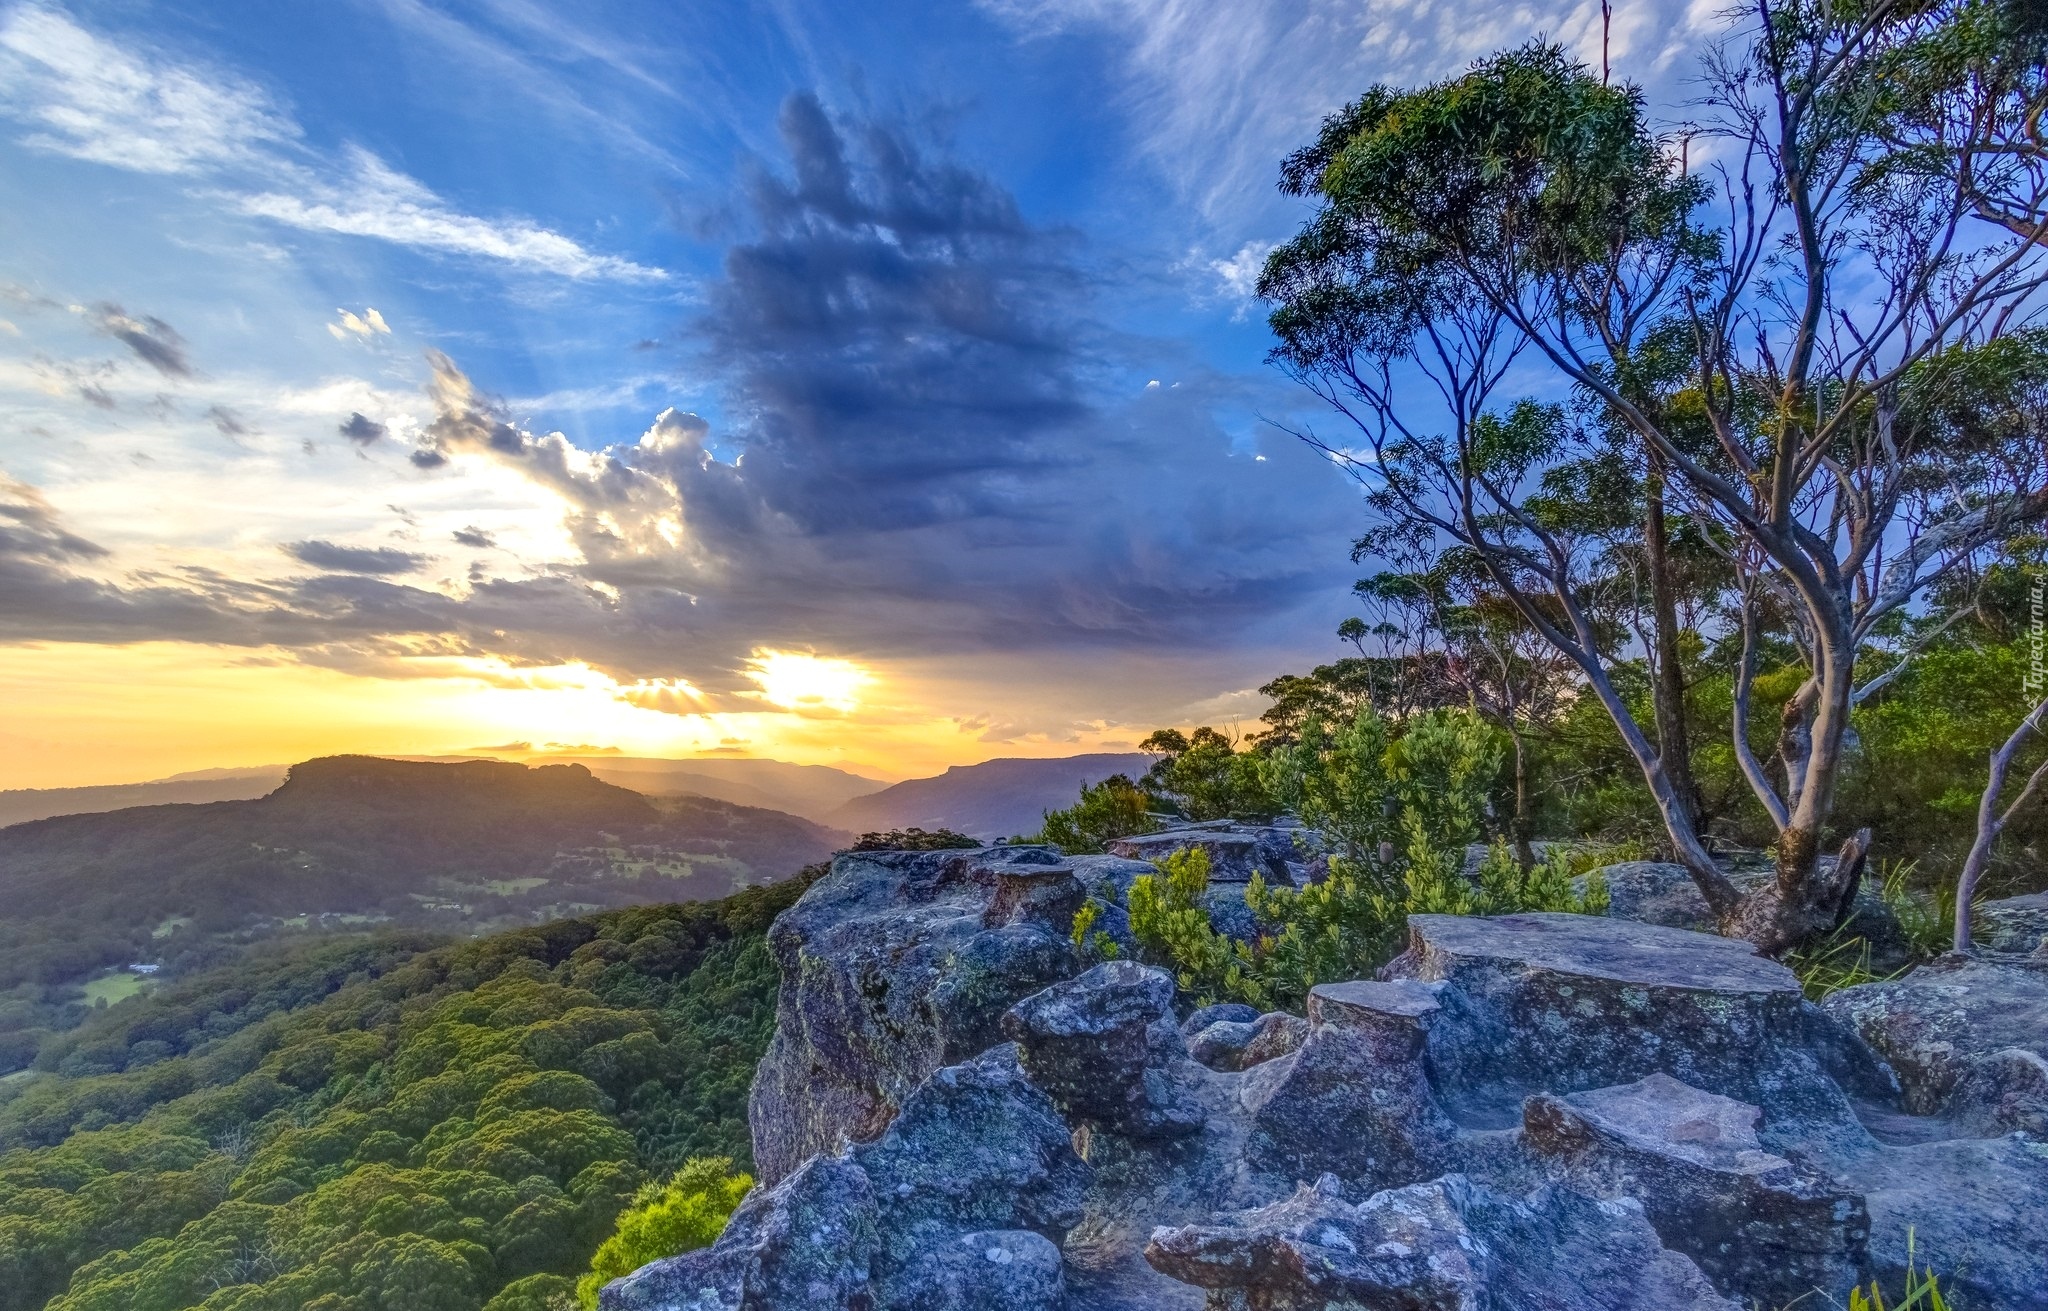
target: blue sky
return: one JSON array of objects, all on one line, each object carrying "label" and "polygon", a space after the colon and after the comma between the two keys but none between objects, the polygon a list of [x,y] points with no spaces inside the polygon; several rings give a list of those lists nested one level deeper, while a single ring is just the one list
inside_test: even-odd
[{"label": "blue sky", "polygon": [[[990,0],[986,4],[550,4],[532,0],[339,0],[325,5],[104,3],[0,5],[0,400],[15,418],[0,437],[0,688],[51,709],[0,742],[21,781],[80,782],[289,749],[461,750],[465,732],[648,752],[747,751],[892,769],[1128,743],[1156,724],[1256,718],[1259,681],[1336,655],[1360,507],[1346,480],[1268,423],[1320,416],[1263,362],[1265,327],[1246,294],[1260,254],[1302,217],[1272,186],[1278,159],[1373,80],[1422,81],[1541,33],[1598,58],[1598,3],[1140,3],[1136,0]],[[1713,9],[1620,4],[1610,39],[1617,68],[1675,104]],[[223,733],[146,709],[159,680],[210,687],[206,722],[291,719],[290,704],[380,705],[353,738],[311,711],[301,738]],[[421,687],[488,709],[439,719],[418,709]]]}]

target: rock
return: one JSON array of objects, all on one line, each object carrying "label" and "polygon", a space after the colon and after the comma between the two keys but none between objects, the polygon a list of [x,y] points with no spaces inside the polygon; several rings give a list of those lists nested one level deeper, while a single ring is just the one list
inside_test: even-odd
[{"label": "rock", "polygon": [[1119,959],[1099,966],[1075,979],[1052,986],[1015,1005],[1003,1019],[1004,1032],[1020,1046],[1024,1067],[1071,1121],[1136,1138],[1182,1137],[1199,1130],[1204,1116],[1174,1085],[1172,1066],[1188,1061],[1185,1046],[1173,1018],[1174,980],[1162,970]]},{"label": "rock", "polygon": [[986,1311],[998,1307],[1020,1311],[1060,1311],[1065,1301],[1064,1275],[1059,1247],[1032,1231],[985,1231],[968,1233],[920,1252],[913,1263],[885,1285],[881,1305],[892,1311]]},{"label": "rock", "polygon": [[738,1208],[720,1238],[711,1247],[653,1263],[606,1285],[599,1294],[600,1311],[868,1311],[870,1307],[870,1265],[878,1249],[876,1200],[868,1177],[859,1166],[844,1158],[814,1157],[772,1189],[756,1189]]},{"label": "rock", "polygon": [[2037,1141],[2048,1142],[2048,1062],[2034,1051],[2009,1047],[1978,1058],[1960,1078],[1950,1098],[1949,1111],[1958,1131],[1986,1138],[2021,1131]]},{"label": "rock", "polygon": [[[974,1300],[991,1287],[1015,1288],[1039,1301],[1018,1300],[1019,1307],[1060,1306],[1058,1244],[1081,1215],[1089,1177],[1050,1101],[1024,1077],[1007,1045],[962,1065],[941,1069],[905,1101],[900,1115],[879,1140],[844,1156],[814,1156],[774,1187],[750,1193],[714,1246],[654,1263],[605,1287],[600,1311],[873,1311],[883,1307],[978,1308],[992,1303]],[[976,1254],[994,1270],[984,1270],[967,1257]]]},{"label": "rock", "polygon": [[[1506,1124],[1523,1097],[1535,1091],[1566,1093],[1625,1083],[1659,1071],[1698,1088],[1762,1107],[1768,1130],[1798,1135],[1825,1131],[1862,1136],[1841,1088],[1815,1049],[1814,1035],[1830,1023],[1807,1003],[1792,972],[1739,941],[1625,920],[1534,912],[1487,919],[1434,915],[1410,916],[1410,947],[1382,971],[1384,977],[1452,984],[1457,1022],[1433,1026],[1429,1054],[1434,1080],[1455,1114]],[[1872,1087],[1882,1084],[1874,1059],[1861,1074]],[[1837,1062],[1854,1042],[1838,1034]]]},{"label": "rock", "polygon": [[1298,1050],[1310,1033],[1310,1024],[1299,1017],[1275,1011],[1250,1022],[1221,1021],[1210,1025],[1188,1040],[1189,1056],[1210,1069],[1233,1072],[1244,1070]]},{"label": "rock", "polygon": [[1889,1293],[1903,1286],[1909,1248],[1916,1267],[1935,1269],[1950,1306],[1978,1311],[2048,1311],[2048,1235],[2040,1220],[2048,1200],[2048,1154],[2041,1143],[2011,1137],[1951,1140],[1882,1149],[1834,1163],[1837,1171],[1863,1192],[1870,1218],[1869,1256],[1873,1274]]},{"label": "rock", "polygon": [[1239,1214],[1217,1224],[1160,1229],[1145,1249],[1148,1262],[1179,1280],[1217,1291],[1211,1307],[1288,1311],[1351,1311],[1354,1307],[1428,1311],[1736,1311],[1736,1304],[1718,1295],[1687,1258],[1664,1249],[1634,1201],[1598,1201],[1561,1189],[1543,1188],[1523,1199],[1503,1195],[1458,1175],[1349,1202],[1342,1183],[1327,1174],[1285,1201]]},{"label": "rock", "polygon": [[1255,1168],[1295,1180],[1329,1172],[1375,1187],[1397,1186],[1433,1177],[1453,1164],[1456,1129],[1437,1102],[1423,1064],[1429,1029],[1440,1013],[1439,988],[1411,981],[1363,982],[1319,985],[1310,992],[1307,1036],[1297,1052],[1262,1068],[1269,1074],[1242,1094],[1255,1123],[1246,1151]]},{"label": "rock", "polygon": [[1261,1014],[1256,1008],[1244,1003],[1226,1002],[1199,1007],[1191,1013],[1181,1026],[1184,1036],[1193,1036],[1215,1023],[1230,1022],[1250,1023],[1259,1019]]},{"label": "rock", "polygon": [[[1707,933],[1717,932],[1717,923],[1697,885],[1683,866],[1665,862],[1637,861],[1606,866],[1599,871],[1610,895],[1606,916]],[[1843,935],[1862,937],[1869,948],[1869,966],[1875,973],[1889,973],[1904,968],[1914,960],[1916,951],[1878,890],[1866,880],[1858,889]],[[1723,867],[1738,889],[1752,890],[1773,876],[1769,869]],[[1573,879],[1574,890],[1582,896],[1590,883],[1590,874]],[[1829,868],[1835,857],[1823,856],[1820,861]]]},{"label": "rock", "polygon": [[2048,944],[2048,891],[1984,902],[1972,914],[1972,940],[1992,951],[2017,954],[2038,951]]},{"label": "rock", "polygon": [[[2028,964],[1948,955],[1920,967],[1900,979],[1842,989],[1820,1003],[1823,1010],[1852,1029],[1891,1064],[1902,1082],[1906,1109],[1924,1116],[1950,1109],[1951,1096],[1979,1062],[2012,1048],[2048,1059],[2048,971]],[[1980,1098],[1990,1092],[1979,1080],[1971,1085]],[[1953,1111],[1966,1114],[1970,1108],[1957,1106]]]},{"label": "rock", "polygon": [[1000,1041],[999,1019],[1012,1003],[1081,968],[1069,941],[1072,913],[1083,891],[1071,866],[1045,847],[1017,846],[962,851],[845,853],[772,927],[769,938],[782,978],[775,1033],[754,1080],[750,1103],[757,1176],[773,1184],[810,1155],[875,1138],[890,1123],[904,1097],[935,1071],[978,1054]]},{"label": "rock", "polygon": [[1746,1303],[1778,1308],[1806,1298],[1841,1303],[1864,1270],[1870,1231],[1863,1197],[1762,1149],[1755,1132],[1759,1109],[1689,1087],[1661,1073],[1632,1084],[1557,1097],[1542,1093],[1525,1103],[1523,1139],[1562,1183],[1595,1196],[1638,1198],[1665,1245],[1690,1257],[1722,1292]]},{"label": "rock", "polygon": [[1305,864],[1312,854],[1296,842],[1296,830],[1270,827],[1258,828],[1220,822],[1208,825],[1186,826],[1154,833],[1116,839],[1106,844],[1111,855],[1153,863],[1182,850],[1201,849],[1209,855],[1211,883],[1246,883],[1258,872],[1270,883],[1290,885],[1296,881],[1294,866]]}]

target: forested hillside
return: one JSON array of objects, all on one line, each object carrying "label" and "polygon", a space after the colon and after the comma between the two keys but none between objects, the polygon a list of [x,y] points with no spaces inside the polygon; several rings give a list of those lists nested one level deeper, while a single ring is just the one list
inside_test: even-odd
[{"label": "forested hillside", "polygon": [[638,1187],[694,1156],[729,1156],[747,1165],[746,1087],[773,1026],[776,983],[764,929],[805,885],[798,879],[704,904],[636,907],[428,949],[401,936],[328,940],[270,952],[98,1013],[44,1060],[56,1070],[0,1085],[0,1311],[433,1311],[536,1311],[567,1292]]},{"label": "forested hillside", "polygon": [[296,765],[285,785],[259,800],[151,807],[53,818],[0,829],[0,986],[73,982],[96,967],[154,960],[189,969],[222,942],[297,928],[359,929],[372,922],[470,933],[634,903],[709,898],[784,877],[827,854],[843,835],[790,815],[696,797],[650,798],[600,781],[579,765],[528,767],[498,762],[427,763],[333,756]]}]

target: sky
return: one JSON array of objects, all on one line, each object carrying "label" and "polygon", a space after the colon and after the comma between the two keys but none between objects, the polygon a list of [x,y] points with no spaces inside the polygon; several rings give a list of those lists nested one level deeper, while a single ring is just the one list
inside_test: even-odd
[{"label": "sky", "polygon": [[[1363,509],[1354,483],[1287,432],[1326,416],[1263,360],[1270,340],[1250,288],[1263,254],[1307,215],[1274,189],[1279,159],[1373,82],[1421,83],[1541,34],[1599,62],[1599,0],[985,0],[950,4],[485,0],[0,4],[0,745],[0,787],[77,786],[347,751],[763,755],[899,779],[994,757],[1127,749],[1159,725],[1256,725],[1261,682],[1338,657]],[[1615,68],[1676,114],[1719,5],[1617,1],[1605,41]]]}]

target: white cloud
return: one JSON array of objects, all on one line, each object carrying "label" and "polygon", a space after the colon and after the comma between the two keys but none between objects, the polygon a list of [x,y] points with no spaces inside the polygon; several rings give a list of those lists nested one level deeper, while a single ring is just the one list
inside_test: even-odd
[{"label": "white cloud", "polygon": [[369,339],[377,335],[389,335],[391,330],[381,314],[373,307],[369,307],[363,316],[358,316],[345,308],[336,310],[340,317],[339,322],[327,324],[327,330],[338,340],[347,340],[350,335],[363,339]]},{"label": "white cloud", "polygon": [[572,279],[659,281],[665,271],[591,251],[569,237],[523,218],[487,218],[461,212],[418,180],[396,171],[367,150],[349,146],[340,160],[316,157],[301,144],[301,128],[259,88],[235,75],[144,57],[78,26],[57,9],[31,5],[14,9],[0,21],[0,111],[31,126],[25,145],[143,174],[213,179],[231,209],[302,230],[361,236],[416,249],[479,257]]}]

